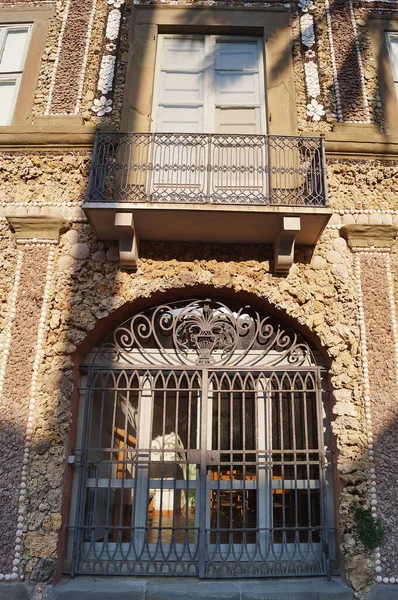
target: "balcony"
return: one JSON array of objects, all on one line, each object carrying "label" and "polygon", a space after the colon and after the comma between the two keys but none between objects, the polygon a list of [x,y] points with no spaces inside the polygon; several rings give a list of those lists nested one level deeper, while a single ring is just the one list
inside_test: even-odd
[{"label": "balcony", "polygon": [[201,242],[275,244],[275,269],[282,272],[288,270],[292,263],[295,243],[311,246],[315,243],[330,217],[331,211],[328,207],[323,138],[234,134],[97,133],[87,196],[83,207],[99,238],[105,240],[119,239],[121,262],[128,267],[134,267],[138,259],[138,240]]}]

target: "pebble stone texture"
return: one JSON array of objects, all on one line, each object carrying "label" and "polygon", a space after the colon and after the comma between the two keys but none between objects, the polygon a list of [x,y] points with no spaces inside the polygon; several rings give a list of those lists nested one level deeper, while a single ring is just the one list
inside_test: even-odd
[{"label": "pebble stone texture", "polygon": [[15,246],[12,242],[8,225],[5,221],[0,221],[0,262],[2,269],[2,274],[0,280],[0,344],[3,345],[5,341],[4,337],[5,333],[5,328],[9,311],[9,304],[13,285],[17,251]]},{"label": "pebble stone texture", "polygon": [[94,0],[70,0],[69,12],[70,18],[68,18],[62,41],[61,51],[60,51],[54,84],[54,89],[50,109],[50,114],[74,114],[80,83],[80,77],[86,46],[86,38],[89,22]]},{"label": "pebble stone texture", "polygon": [[28,482],[29,504],[27,518],[28,533],[25,540],[24,563],[27,575],[36,578],[44,559],[56,559],[56,528],[60,526],[61,493],[64,453],[64,439],[71,423],[70,402],[73,386],[70,357],[99,319],[103,319],[119,306],[141,297],[148,298],[156,292],[208,285],[221,295],[224,288],[237,292],[244,291],[265,299],[305,325],[320,338],[333,358],[331,377],[336,391],[333,426],[340,452],[338,468],[342,484],[341,507],[341,525],[345,535],[344,539],[346,560],[353,577],[360,571],[362,576],[358,587],[365,586],[372,576],[366,557],[361,555],[355,542],[350,521],[350,508],[357,497],[367,492],[367,465],[363,458],[367,446],[361,411],[361,369],[358,340],[359,334],[356,311],[356,283],[350,275],[352,268],[352,255],[337,231],[327,230],[313,256],[310,248],[297,248],[296,261],[287,278],[275,278],[270,269],[270,251],[269,247],[166,244],[141,244],[141,265],[135,275],[119,270],[117,248],[97,241],[87,224],[79,224],[64,235],[56,252],[54,294],[50,301],[50,320],[46,343],[46,360],[41,369],[38,409],[33,447],[41,449],[32,456],[31,475]]},{"label": "pebble stone texture", "polygon": [[[21,153],[2,153],[1,164],[3,179],[0,189],[0,202],[4,207],[13,202],[19,203],[60,204],[72,203],[77,204],[83,200],[86,191],[91,157],[91,153],[69,152],[62,153],[37,152],[33,154]],[[20,212],[24,214],[22,207]]]},{"label": "pebble stone texture", "polygon": [[[37,400],[27,487],[27,513],[21,569],[28,579],[41,585],[51,581],[57,559],[57,544],[64,508],[62,504],[66,444],[72,421],[71,402],[74,386],[72,355],[100,319],[104,319],[123,304],[161,292],[212,286],[221,297],[224,290],[249,293],[272,304],[312,331],[325,346],[332,361],[330,376],[334,394],[332,425],[338,451],[337,471],[341,487],[338,517],[346,576],[361,599],[374,579],[374,557],[356,540],[352,508],[358,500],[370,507],[366,428],[363,400],[363,378],[359,335],[357,285],[353,273],[353,255],[338,232],[341,225],[355,222],[365,224],[398,224],[398,165],[396,161],[328,159],[329,198],[333,208],[355,210],[359,213],[334,214],[315,249],[296,248],[296,262],[285,279],[271,274],[270,247],[141,243],[141,262],[135,275],[120,270],[116,245],[97,241],[80,208],[87,186],[91,152],[2,152],[0,172],[0,214],[64,216],[74,221],[72,230],[63,235],[55,251],[54,283],[45,338],[45,358],[39,371]],[[112,6],[105,0],[98,0],[90,38],[86,35],[94,0],[59,0],[50,25],[32,115],[44,114],[51,94],[50,113],[74,113],[84,75],[81,111],[86,123],[119,125],[126,79],[129,23],[133,2],[128,0],[123,4],[112,114],[99,118],[91,112],[104,45],[104,33],[107,15]],[[6,502],[0,500],[0,573],[11,573],[16,522],[16,501],[20,475],[29,391],[48,249],[26,247],[5,388],[0,399],[0,415],[8,414],[7,429],[0,430],[1,484],[6,491]],[[397,508],[393,505],[395,484],[389,475],[395,460],[398,432],[392,422],[396,413],[397,397],[384,255],[361,255],[374,430],[381,434],[375,447],[378,507],[389,535],[381,552],[383,575],[398,577]],[[292,3],[292,47],[299,131],[328,132],[337,120],[332,67],[324,0],[314,0],[314,14],[321,92],[320,99],[327,113],[318,124],[307,119],[307,103],[297,3]],[[366,121],[358,58],[348,0],[330,0],[339,84],[344,120]],[[385,16],[398,14],[398,3],[354,1],[371,121],[383,126],[382,109],[377,89],[377,77],[366,27],[370,13],[376,9]],[[8,317],[17,249],[5,221],[0,219],[0,285],[0,330]],[[240,6],[248,3],[237,1],[216,2],[175,0],[173,4]],[[0,0],[0,7],[40,6],[49,2]],[[392,251],[392,269],[395,279],[395,298],[398,306],[398,243]],[[263,4],[257,0],[251,0],[254,7]],[[61,28],[64,34],[59,48]]]},{"label": "pebble stone texture", "polygon": [[[371,209],[387,211],[398,209],[398,164],[394,161],[366,160],[328,160],[327,162],[328,168],[328,185],[331,204],[336,209],[353,209],[365,211]],[[374,214],[371,218],[365,213],[358,222],[369,224],[377,221],[378,216]]]},{"label": "pebble stone texture", "polygon": [[391,323],[391,308],[389,303],[385,256],[378,254],[363,254],[361,258],[362,287],[368,347],[369,370],[372,422],[372,426],[375,442],[374,447],[377,490],[378,511],[387,535],[381,549],[383,576],[395,577],[397,573],[396,560],[398,549],[398,480],[392,473],[398,473],[398,455],[396,451],[398,436],[398,391],[396,385],[396,376],[394,356],[394,341]]},{"label": "pebble stone texture", "polygon": [[0,572],[11,572],[17,525],[17,508],[24,447],[24,440],[29,402],[29,395],[38,325],[45,279],[46,257],[41,249],[25,249],[22,263],[21,280],[24,284],[20,287],[15,310],[16,316],[13,326],[11,343],[2,396],[0,398],[1,427],[0,432],[0,446],[2,450],[2,460],[0,466],[0,476],[2,491],[0,498],[0,529],[2,533],[0,559]]},{"label": "pebble stone texture", "polygon": [[336,64],[338,76],[339,89],[344,121],[356,121],[367,120],[368,116],[364,106],[362,91],[362,83],[360,73],[360,69],[355,41],[355,35],[351,18],[350,5],[350,0],[333,0],[330,4],[332,31],[333,38],[336,51]]}]

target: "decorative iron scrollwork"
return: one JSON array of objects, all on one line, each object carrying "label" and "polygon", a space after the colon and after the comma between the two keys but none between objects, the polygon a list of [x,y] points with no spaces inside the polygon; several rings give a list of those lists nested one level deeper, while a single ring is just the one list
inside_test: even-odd
[{"label": "decorative iron scrollwork", "polygon": [[177,345],[180,351],[187,352],[191,350],[196,350],[198,357],[197,364],[210,364],[215,362],[215,358],[214,354],[217,350],[223,353],[229,353],[235,348],[238,334],[233,313],[224,312],[211,307],[211,300],[205,300],[201,306],[196,303],[188,305],[178,316],[175,337]]},{"label": "decorative iron scrollwork", "polygon": [[322,139],[318,137],[227,134],[149,133],[111,133],[97,132],[87,196],[87,202],[140,202],[167,203],[206,203],[232,205],[241,204],[252,205],[327,206],[326,174]]},{"label": "decorative iron scrollwork", "polygon": [[234,309],[221,302],[205,299],[163,305],[135,315],[117,328],[98,350],[95,361],[118,362],[130,364],[136,367],[192,365],[207,365],[220,366],[225,365],[246,367],[305,366],[317,365],[308,344],[295,332],[268,314],[261,314],[251,306],[242,306]]}]

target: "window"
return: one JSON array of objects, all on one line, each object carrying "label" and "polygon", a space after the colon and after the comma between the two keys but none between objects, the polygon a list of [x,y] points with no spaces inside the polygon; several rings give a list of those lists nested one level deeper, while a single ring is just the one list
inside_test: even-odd
[{"label": "window", "polygon": [[55,13],[55,6],[26,6],[22,7],[1,7],[0,14],[0,126],[17,127],[16,131],[26,131],[26,127],[30,127],[32,123],[32,109],[41,67],[41,58],[44,53],[50,21]]},{"label": "window", "polygon": [[[295,135],[297,131],[297,117],[291,48],[292,40],[290,10],[284,7],[273,10],[246,8],[241,9],[194,7],[136,5],[133,14],[130,49],[121,126],[124,131],[139,132],[156,131],[160,132],[189,133],[188,126],[195,132],[217,133],[234,132],[286,135]],[[161,77],[168,79],[161,96]],[[264,87],[267,95],[267,111],[265,111]],[[180,92],[182,80],[184,84],[184,95]],[[190,49],[184,57],[183,46]],[[250,89],[243,85],[250,81]],[[179,62],[169,62],[177,57]],[[163,51],[165,43],[168,49]]]},{"label": "window", "polygon": [[394,84],[398,99],[398,32],[393,33],[387,33],[387,40],[389,51],[392,69]]},{"label": "window", "polygon": [[392,135],[398,135],[398,21],[390,18],[372,17],[369,20],[369,30],[377,72],[380,96],[383,108],[384,124],[385,133]]},{"label": "window", "polygon": [[239,133],[256,134],[265,132],[264,75],[261,38],[240,38],[229,36],[178,36],[160,35],[159,39],[157,59],[157,83],[155,91],[152,128],[159,132],[188,133]]},{"label": "window", "polygon": [[[152,130],[164,136],[157,136],[152,155],[155,164],[163,168],[155,170],[152,180],[152,196],[158,198],[171,194],[175,197],[199,196],[206,188],[211,190],[212,199],[226,200],[239,194],[242,189],[249,189],[253,198],[263,197],[266,193],[266,183],[259,173],[258,166],[265,163],[264,148],[259,140],[249,147],[249,141],[242,143],[243,135],[265,133],[264,73],[262,55],[262,37],[247,37],[203,35],[160,35],[157,56],[155,89],[152,113]],[[204,161],[208,159],[209,152],[219,169],[208,178]],[[179,169],[170,170],[170,165],[180,165]],[[203,133],[215,135],[203,137]]]},{"label": "window", "polygon": [[22,25],[15,24],[0,26],[0,95],[1,99],[0,108],[0,125],[9,125],[12,121],[17,96],[21,81],[30,36],[31,28],[31,24],[24,24]]}]

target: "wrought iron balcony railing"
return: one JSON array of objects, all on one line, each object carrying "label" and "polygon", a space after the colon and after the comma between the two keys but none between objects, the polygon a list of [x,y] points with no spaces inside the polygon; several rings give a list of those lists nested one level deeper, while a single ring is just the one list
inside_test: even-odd
[{"label": "wrought iron balcony railing", "polygon": [[87,202],[104,203],[182,203],[299,206],[327,206],[327,196],[324,142],[322,138],[261,135],[223,134],[109,133],[97,133],[87,198]]}]

